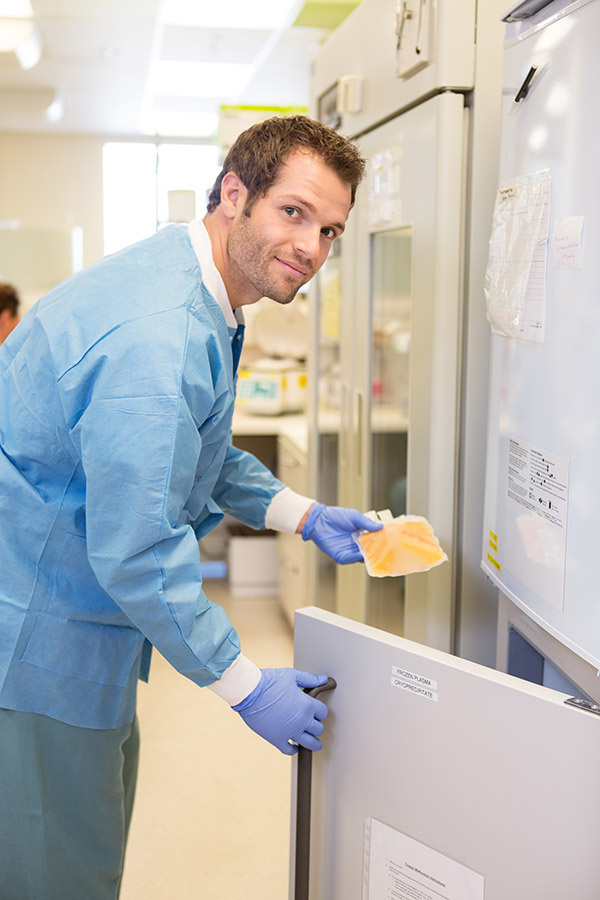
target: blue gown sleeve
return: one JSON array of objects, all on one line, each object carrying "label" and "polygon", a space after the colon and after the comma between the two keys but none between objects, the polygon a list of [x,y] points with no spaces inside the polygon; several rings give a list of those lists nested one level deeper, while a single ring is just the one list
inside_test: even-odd
[{"label": "blue gown sleeve", "polygon": [[[211,472],[224,438],[219,429],[220,412],[228,394],[223,372],[216,371],[209,345],[204,350],[194,347],[193,379],[185,379],[183,369],[187,343],[187,328],[171,329],[157,316],[118,329],[89,351],[73,383],[73,389],[86,394],[80,401],[83,408],[70,434],[78,449],[86,481],[85,513],[88,560],[100,584],[130,620],[177,670],[201,686],[216,681],[240,653],[239,640],[223,608],[209,601],[203,590],[197,538],[190,524],[198,509],[189,510],[190,504],[198,506],[210,494]],[[68,394],[70,381],[66,376],[63,390]]]},{"label": "blue gown sleeve", "polygon": [[230,437],[225,460],[212,496],[220,508],[238,520],[255,529],[264,529],[266,511],[274,495],[283,489],[285,485],[272,474],[270,470],[250,453],[234,447]]}]

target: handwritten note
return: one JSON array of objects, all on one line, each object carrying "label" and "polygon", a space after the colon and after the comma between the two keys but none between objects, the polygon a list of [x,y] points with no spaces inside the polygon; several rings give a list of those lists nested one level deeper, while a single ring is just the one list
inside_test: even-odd
[{"label": "handwritten note", "polygon": [[551,244],[552,264],[554,269],[581,269],[583,264],[582,253],[582,241],[584,217],[580,216],[561,218],[555,221],[553,231]]}]

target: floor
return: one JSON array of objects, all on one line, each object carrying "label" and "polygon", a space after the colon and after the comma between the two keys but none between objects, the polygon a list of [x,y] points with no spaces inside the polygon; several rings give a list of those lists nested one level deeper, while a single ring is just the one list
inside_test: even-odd
[{"label": "floor", "polygon": [[[149,685],[140,685],[138,708],[142,741],[137,793],[120,900],[284,900],[288,897],[291,760],[254,734],[226,704],[209,691],[200,689],[172,669],[159,655],[154,654]],[[274,598],[230,598],[225,580],[206,583],[207,596],[225,607],[240,636],[243,652],[261,667],[279,667],[293,664],[292,631]]]}]

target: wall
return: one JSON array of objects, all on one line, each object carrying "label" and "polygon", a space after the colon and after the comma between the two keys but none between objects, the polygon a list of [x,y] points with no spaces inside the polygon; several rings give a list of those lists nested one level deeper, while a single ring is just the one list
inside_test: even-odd
[{"label": "wall", "polygon": [[101,257],[103,252],[102,147],[105,139],[100,136],[17,134],[0,133],[0,220],[18,219],[23,227],[34,228],[69,229],[75,226],[83,227],[83,260],[86,265]]}]

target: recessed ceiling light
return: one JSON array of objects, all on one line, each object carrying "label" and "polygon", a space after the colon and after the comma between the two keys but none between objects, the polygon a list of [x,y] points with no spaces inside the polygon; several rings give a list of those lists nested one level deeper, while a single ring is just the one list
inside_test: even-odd
[{"label": "recessed ceiling light", "polygon": [[19,43],[14,49],[15,54],[21,67],[26,70],[30,69],[37,65],[41,58],[43,49],[43,44],[40,32],[35,22],[31,19],[29,23],[31,27],[29,33],[26,38]]},{"label": "recessed ceiling light", "polygon": [[54,100],[46,110],[45,113],[46,118],[51,122],[57,122],[63,117],[64,111],[63,101],[61,96],[57,94]]}]

